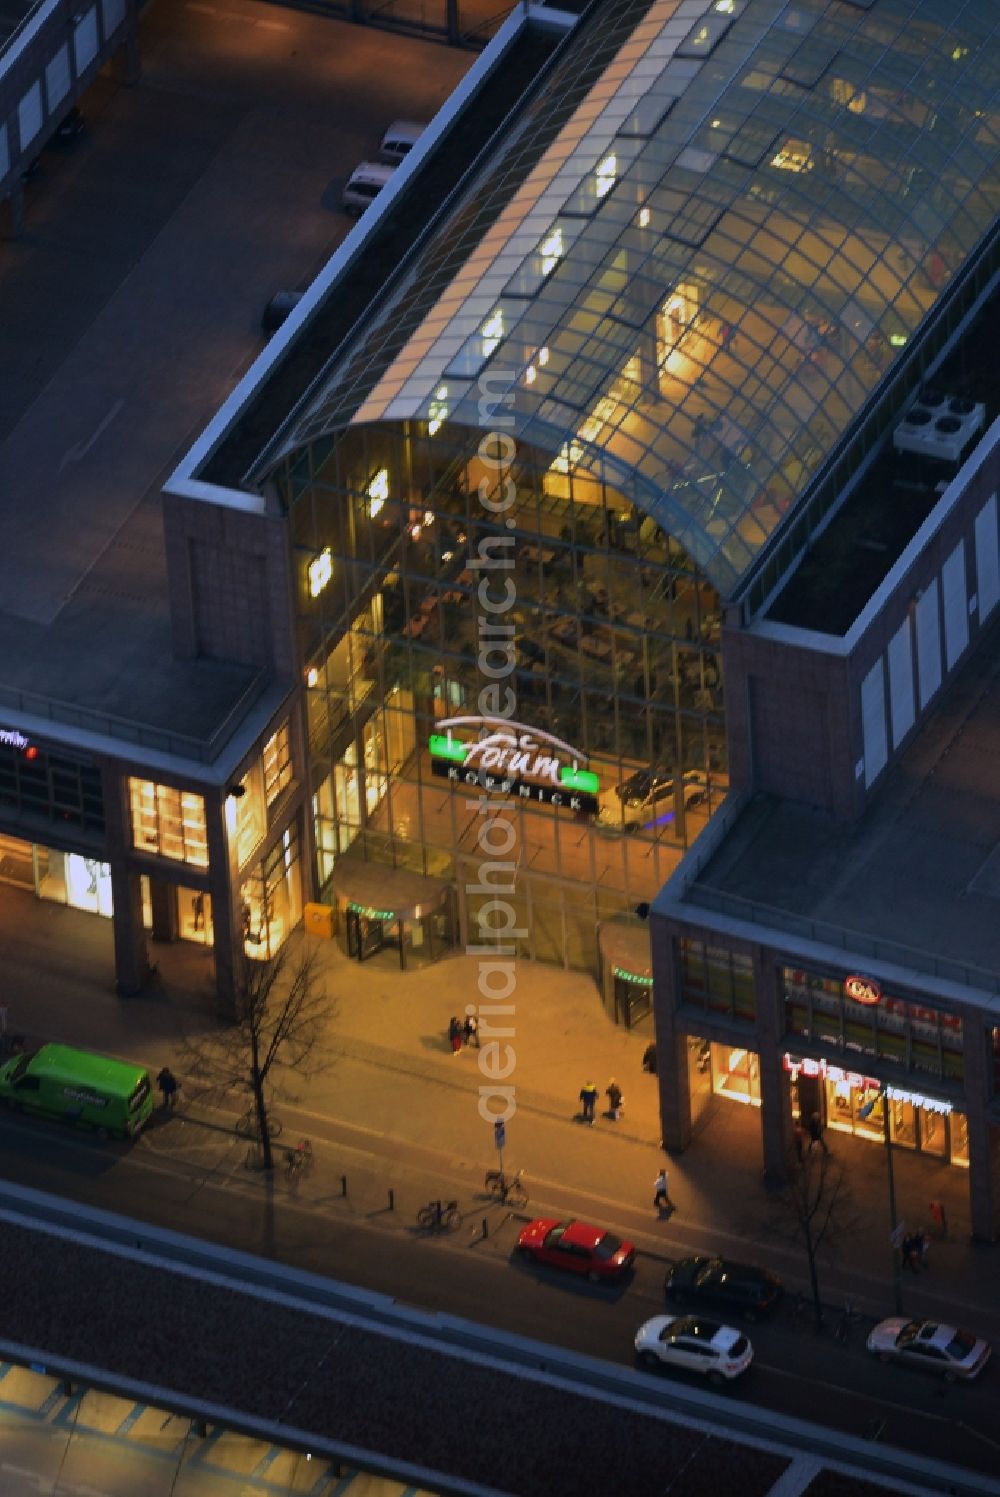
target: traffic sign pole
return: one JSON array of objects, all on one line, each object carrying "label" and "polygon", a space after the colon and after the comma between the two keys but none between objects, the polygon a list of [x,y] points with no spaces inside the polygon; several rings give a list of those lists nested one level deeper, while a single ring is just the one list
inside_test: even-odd
[{"label": "traffic sign pole", "polygon": [[494,1124],[494,1140],[498,1155],[500,1176],[503,1177],[503,1154],[506,1138],[505,1122],[498,1120]]}]

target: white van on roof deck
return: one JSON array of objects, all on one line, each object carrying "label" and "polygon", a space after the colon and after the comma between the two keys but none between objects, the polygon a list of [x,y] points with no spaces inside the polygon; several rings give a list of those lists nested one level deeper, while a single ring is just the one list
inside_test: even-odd
[{"label": "white van on roof deck", "polygon": [[397,165],[402,162],[427,127],[424,122],[403,119],[399,119],[392,122],[385,131],[379,149],[381,161]]},{"label": "white van on roof deck", "polygon": [[354,169],[344,187],[342,194],[342,206],[349,211],[360,213],[364,211],[381,190],[390,180],[395,170],[394,166],[372,162],[362,162]]}]

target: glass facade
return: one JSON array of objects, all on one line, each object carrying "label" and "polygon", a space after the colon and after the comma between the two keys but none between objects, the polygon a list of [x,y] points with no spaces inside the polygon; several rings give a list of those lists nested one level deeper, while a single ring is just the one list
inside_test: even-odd
[{"label": "glass facade", "polygon": [[681,1001],[686,1006],[725,1017],[754,1021],[756,1013],[755,992],[750,957],[719,947],[712,947],[698,940],[687,939],[680,942]]},{"label": "glass facade", "polygon": [[858,1002],[847,996],[845,989],[853,980],[783,967],[780,974],[785,1000],[785,1033],[812,1040],[846,1053],[875,1057],[906,1070],[960,1082],[964,1074],[962,1021],[957,1016],[932,1009],[881,992],[876,1001]]},{"label": "glass facade", "polygon": [[247,956],[260,959],[270,958],[276,954],[302,916],[302,889],[298,829],[293,825],[286,830],[281,839],[265,858],[242,879],[240,886],[241,919],[244,949]]},{"label": "glass facade", "polygon": [[85,760],[56,755],[24,738],[20,733],[0,732],[0,805],[13,809],[20,816],[65,824],[87,831],[103,831],[105,824],[100,769]]},{"label": "glass facade", "polygon": [[140,851],[180,861],[198,868],[208,868],[208,856],[204,798],[199,795],[130,776],[129,783],[133,846]]},{"label": "glass facade", "polygon": [[[348,425],[407,420],[434,436],[454,426],[482,427],[483,382],[508,399],[514,437],[577,474],[608,484],[664,530],[723,593],[733,588],[993,223],[1000,204],[1000,14],[991,0],[943,8],[938,0],[875,0],[865,5],[832,0],[717,0],[695,28],[674,4],[608,4],[552,73],[524,119],[515,123],[359,332],[346,343],[284,439],[284,453],[319,444]],[[524,154],[538,135],[556,137],[539,160]],[[604,65],[595,77],[587,65],[600,51]]]},{"label": "glass facade", "polygon": [[[936,0],[847,4],[837,0],[714,0],[697,21],[672,2],[612,0],[590,16],[424,239],[360,316],[280,435],[251,467],[253,479],[272,482],[291,516],[301,656],[305,664],[312,805],[321,899],[344,853],[455,880],[467,923],[475,917],[476,815],[459,788],[436,777],[427,745],[440,722],[456,716],[501,716],[572,746],[601,787],[594,816],[556,805],[518,805],[518,953],[597,970],[596,924],[653,897],[727,789],[720,608],[993,224],[1000,204],[1000,17],[986,0],[945,15]],[[730,1012],[752,1015],[752,995],[730,983]],[[906,1029],[909,1058],[920,1054],[916,1030]]]},{"label": "glass facade", "polygon": [[[527,954],[594,968],[597,921],[653,896],[727,789],[718,594],[662,530],[607,485],[558,470],[541,454],[521,449],[509,464],[481,448],[475,432],[446,447],[406,427],[352,431],[299,457],[286,474],[298,568],[298,621],[305,677],[316,842],[321,887],[349,847],[377,860],[466,883],[461,870],[477,862],[477,817],[462,791],[436,774],[428,744],[441,721],[464,715],[502,716],[573,746],[599,781],[596,808],[582,816],[568,805],[526,803],[518,807],[519,890]],[[318,556],[329,556],[320,588],[309,571]],[[504,494],[504,512],[494,518],[487,502],[495,491]]]},{"label": "glass facade", "polygon": [[291,783],[293,776],[291,757],[289,726],[286,721],[265,744],[263,755],[263,774],[265,799],[268,809]]}]

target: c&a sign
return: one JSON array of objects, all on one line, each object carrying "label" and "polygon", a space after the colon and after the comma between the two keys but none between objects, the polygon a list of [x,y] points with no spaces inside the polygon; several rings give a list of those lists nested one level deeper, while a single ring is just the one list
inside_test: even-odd
[{"label": "c&a sign", "polygon": [[873,1006],[881,1002],[882,992],[879,983],[873,979],[857,974],[846,976],[843,983],[844,994],[848,999],[866,1006]]},{"label": "c&a sign", "polygon": [[[587,755],[549,734],[518,723],[466,716],[443,720],[429,740],[433,772],[456,783],[473,785],[488,791],[592,814],[598,809],[599,777],[579,765],[587,762]],[[455,737],[456,730],[462,730],[463,737]]]}]

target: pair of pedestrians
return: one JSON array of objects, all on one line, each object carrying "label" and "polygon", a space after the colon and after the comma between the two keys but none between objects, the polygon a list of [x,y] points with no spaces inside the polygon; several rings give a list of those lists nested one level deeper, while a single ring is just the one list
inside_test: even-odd
[{"label": "pair of pedestrians", "polygon": [[474,1011],[470,1009],[463,1024],[455,1015],[450,1019],[448,1029],[448,1038],[453,1056],[461,1051],[463,1043],[468,1047],[474,1047],[478,1049],[480,1045],[478,1021]]},{"label": "pair of pedestrians", "polygon": [[[599,1092],[594,1081],[587,1081],[578,1093],[581,1106],[580,1119],[590,1125],[594,1125]],[[607,1115],[610,1120],[617,1122],[620,1118],[624,1103],[623,1093],[615,1078],[611,1078],[605,1090],[605,1094],[608,1100],[608,1108]]]}]

